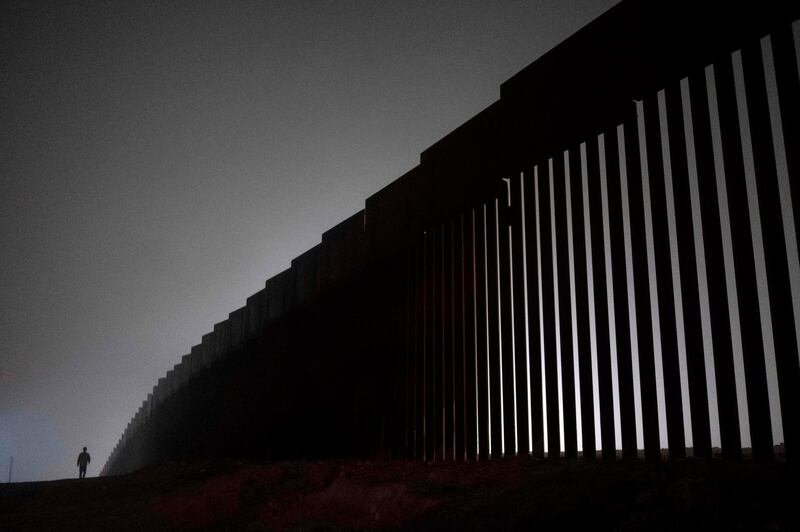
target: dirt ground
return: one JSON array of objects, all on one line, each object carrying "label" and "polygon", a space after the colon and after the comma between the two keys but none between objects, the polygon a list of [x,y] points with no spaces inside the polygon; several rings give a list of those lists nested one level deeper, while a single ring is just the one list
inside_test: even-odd
[{"label": "dirt ground", "polygon": [[363,529],[416,530],[637,530],[800,530],[800,473],[784,463],[760,464],[694,460],[655,463],[542,460],[521,457],[474,463],[346,460],[315,462],[240,463],[165,463],[122,476],[0,485],[0,531],[86,530],[133,531],[150,530],[340,530]]}]

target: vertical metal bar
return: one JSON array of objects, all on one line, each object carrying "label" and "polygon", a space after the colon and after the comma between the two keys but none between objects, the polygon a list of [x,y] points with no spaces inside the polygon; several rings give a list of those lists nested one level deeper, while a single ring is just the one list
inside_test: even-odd
[{"label": "vertical metal bar", "polygon": [[501,455],[504,437],[503,432],[503,410],[501,388],[501,363],[502,355],[500,347],[501,341],[499,302],[498,239],[497,212],[498,202],[494,197],[487,205],[486,214],[486,251],[488,327],[489,333],[488,353],[489,357],[489,417],[491,421],[491,454],[497,458]]},{"label": "vertical metal bar", "polygon": [[475,245],[476,257],[475,264],[476,326],[475,331],[477,342],[477,375],[478,417],[479,428],[478,432],[479,448],[479,455],[488,459],[490,450],[489,435],[489,407],[488,364],[487,296],[486,251],[486,205],[482,205],[475,211]]},{"label": "vertical metal bar", "polygon": [[[772,415],[783,422],[784,438],[787,456],[790,456],[798,434],[798,408],[800,408],[798,363],[795,323],[783,220],[770,118],[761,47],[754,43],[742,48],[742,59],[758,196],[771,316],[774,351],[774,359],[765,360],[765,370],[769,373],[777,374],[780,404],[780,414],[776,404],[771,408]],[[773,450],[771,446],[757,454],[759,458],[770,459]]]},{"label": "vertical metal bar", "polygon": [[547,412],[548,457],[560,458],[560,438],[556,341],[555,320],[554,283],[553,257],[554,249],[552,238],[550,198],[550,181],[549,170],[540,173],[538,182],[539,188],[539,215],[541,248],[542,298],[542,315],[544,342],[544,352]]},{"label": "vertical metal bar", "polygon": [[442,225],[435,225],[434,230],[434,248],[432,252],[433,262],[433,298],[432,305],[433,309],[432,368],[432,377],[433,422],[432,426],[434,445],[432,453],[434,461],[442,460],[444,443],[443,438],[444,434],[443,427],[444,420],[443,416],[444,404],[443,398],[444,392],[442,385],[444,380],[443,373],[443,339],[444,335],[443,330],[444,323],[443,318],[443,243],[444,233]]},{"label": "vertical metal bar", "polygon": [[669,127],[681,127],[681,131],[674,132],[675,142],[685,141],[680,150],[672,149],[673,157],[673,185],[675,197],[675,209],[678,244],[685,338],[692,434],[693,456],[711,457],[711,438],[706,368],[698,274],[697,244],[695,240],[695,217],[693,211],[697,200],[691,195],[696,181],[697,158],[694,154],[690,167],[687,150],[689,139],[684,132],[691,125],[691,140],[694,148],[694,115],[689,113],[690,123],[684,123],[683,113],[693,111],[683,107],[691,102],[686,101],[680,106],[682,96],[680,86],[673,86],[666,92],[666,99]]},{"label": "vertical metal bar", "polygon": [[424,265],[423,261],[425,238],[419,238],[415,246],[414,265],[415,276],[414,281],[414,354],[413,370],[414,374],[413,417],[414,424],[413,431],[413,448],[412,455],[415,460],[422,459],[422,422],[424,414],[422,408],[423,384],[422,372],[424,368],[422,355],[424,347],[423,324],[424,289]]},{"label": "vertical metal bar", "polygon": [[791,184],[791,193],[794,217],[795,236],[797,240],[797,231],[800,227],[800,152],[797,148],[800,144],[800,76],[798,72],[798,51],[795,47],[792,25],[787,23],[774,31],[771,38],[776,84],[779,97],[780,115],[782,124],[788,177]]},{"label": "vertical metal bar", "polygon": [[443,459],[453,459],[455,446],[454,435],[454,411],[453,378],[454,374],[453,357],[453,350],[452,295],[452,224],[449,220],[443,227],[442,252],[442,330],[442,399]]},{"label": "vertical metal bar", "polygon": [[583,176],[586,169],[582,167],[580,146],[574,145],[569,151],[570,157],[570,195],[573,235],[574,276],[575,280],[575,326],[577,334],[578,366],[580,377],[580,402],[583,458],[594,458],[596,454],[595,416],[593,394],[589,301],[587,265],[585,224],[586,206],[583,201]]},{"label": "vertical metal bar", "polygon": [[[656,278],[658,294],[661,346],[661,350],[676,350],[675,333],[674,298],[669,256],[669,242],[667,226],[666,199],[657,102],[655,95],[643,101],[643,117],[646,148],[646,159],[650,197],[644,198],[644,202],[650,201],[653,232]],[[642,262],[644,255],[640,256],[641,251],[633,251],[635,272],[639,355],[643,434],[645,457],[650,460],[660,460],[660,443],[656,383],[655,360],[651,322],[651,313],[649,293],[649,274],[648,265]],[[631,224],[632,232],[640,217],[632,214]],[[637,249],[641,246],[641,236],[631,239],[638,242]],[[629,183],[633,183],[635,179],[629,178]],[[630,133],[626,127],[626,137]],[[634,164],[632,156],[630,162]]]},{"label": "vertical metal bar", "polygon": [[523,209],[523,175],[516,175],[511,178],[510,183],[511,200],[510,211],[511,246],[511,261],[513,289],[512,293],[513,309],[515,368],[516,379],[517,435],[517,453],[529,453],[531,449],[529,438],[529,413],[528,409],[529,393],[528,387],[529,379],[529,371],[527,345],[528,338],[526,333],[525,266],[523,231],[524,216]]},{"label": "vertical metal bar", "polygon": [[[703,346],[700,325],[700,315],[697,296],[697,270],[694,253],[694,237],[691,224],[692,216],[692,207],[689,195],[686,155],[686,141],[684,134],[680,87],[677,81],[668,85],[664,92],[669,150],[669,167],[671,171],[673,202],[675,210],[675,235],[678,245],[677,251],[679,266],[680,292],[683,303],[682,308],[685,347],[687,359],[702,360]],[[686,456],[686,443],[683,419],[683,410],[680,363],[678,351],[665,351],[663,352],[664,370],[664,391],[667,401],[667,436],[670,458]],[[708,419],[708,406],[706,405],[704,418]],[[693,384],[698,380],[690,378]]]},{"label": "vertical metal bar", "polygon": [[[732,338],[725,273],[725,261],[720,213],[720,202],[716,182],[716,171],[709,103],[709,96],[704,72],[700,71],[689,76],[689,87],[692,112],[700,204],[703,232],[704,254],[707,273],[705,280],[708,288],[710,323],[713,349],[714,381],[719,422],[721,454],[725,458],[739,458],[741,454],[741,443],[734,371]],[[699,455],[696,444],[695,455]],[[720,167],[720,173],[724,172],[724,168]]]},{"label": "vertical metal bar", "polygon": [[475,459],[477,455],[478,435],[477,368],[477,324],[475,318],[477,314],[476,305],[475,274],[475,210],[471,209],[462,215],[463,228],[462,237],[462,288],[463,300],[462,311],[465,378],[465,425],[466,459]]},{"label": "vertical metal bar", "polygon": [[503,406],[502,412],[503,418],[502,426],[504,431],[503,445],[504,453],[508,455],[516,453],[517,447],[517,424],[516,415],[517,409],[514,340],[512,319],[513,309],[511,278],[511,242],[509,233],[511,220],[510,201],[510,182],[503,181],[502,189],[497,201],[498,245],[498,267],[500,298],[501,377],[501,390]]},{"label": "vertical metal bar", "polygon": [[569,241],[566,196],[565,156],[553,157],[553,189],[554,205],[556,262],[558,285],[558,295],[561,377],[563,411],[564,453],[567,458],[577,458],[577,442],[576,411],[574,377],[571,308],[570,274],[568,261],[569,253]]},{"label": "vertical metal bar", "polygon": [[425,335],[426,329],[426,290],[427,286],[426,277],[426,251],[427,239],[423,234],[418,240],[417,251],[417,270],[416,315],[417,338],[416,343],[416,365],[415,404],[416,420],[415,455],[416,459],[424,459],[425,449],[425,432],[424,428],[425,412],[425,367],[426,339]]},{"label": "vertical metal bar", "polygon": [[543,405],[542,400],[542,377],[541,372],[542,362],[539,307],[539,284],[538,250],[540,242],[538,228],[537,181],[538,167],[531,172],[520,177],[524,185],[525,220],[523,225],[524,229],[525,259],[526,264],[525,273],[525,285],[527,289],[527,325],[529,360],[529,378],[531,385],[530,393],[532,454],[537,457],[544,457]]},{"label": "vertical metal bar", "polygon": [[452,320],[453,394],[453,428],[455,441],[454,452],[454,459],[465,459],[465,449],[466,436],[465,432],[466,376],[466,362],[464,322],[464,312],[463,275],[464,267],[463,244],[463,214],[459,214],[452,221],[453,235],[451,253],[452,258],[451,281],[452,304],[451,309]]},{"label": "vertical metal bar", "polygon": [[425,271],[426,284],[425,293],[425,327],[424,378],[424,406],[425,410],[424,423],[424,448],[423,459],[427,461],[435,458],[433,454],[434,446],[434,429],[435,425],[434,418],[435,407],[434,384],[434,367],[435,353],[434,349],[435,339],[434,323],[435,295],[435,287],[433,283],[435,276],[433,253],[435,246],[434,232],[430,230],[426,234],[426,248]]},{"label": "vertical metal bar", "polygon": [[615,428],[610,347],[610,329],[605,258],[605,240],[603,222],[602,196],[599,163],[598,138],[587,142],[587,173],[590,204],[587,208],[591,223],[591,248],[593,271],[594,302],[596,329],[596,341],[601,427],[601,441],[602,457],[607,460],[616,458]]},{"label": "vertical metal bar", "polygon": [[[797,55],[800,51],[794,48],[792,25],[786,24],[774,32],[771,38],[771,42],[775,81],[779,105],[779,115],[771,117],[773,123],[779,119],[783,130],[773,127],[776,131],[774,142],[780,151],[776,151],[776,156],[784,159],[785,168],[783,178],[788,186],[791,199],[792,217],[783,211],[784,228],[790,271],[797,268],[797,253],[798,243],[797,232],[800,226],[800,152],[797,148],[800,144],[800,78],[798,74],[798,59]],[[800,453],[798,449],[800,434],[800,413],[796,412],[800,397],[782,395],[783,424],[786,446],[786,460],[796,461]],[[797,394],[800,387],[800,359],[796,356],[792,359],[789,352],[780,349],[777,353],[778,372],[781,393]],[[800,289],[795,281],[797,274],[795,269],[794,278],[790,280],[794,302],[794,312],[795,328],[798,329],[798,299]],[[789,403],[793,405],[788,411]],[[779,136],[783,137],[781,144]]]},{"label": "vertical metal bar", "polygon": [[414,325],[415,318],[414,314],[415,262],[415,248],[413,247],[409,250],[406,260],[406,285],[404,307],[404,330],[405,347],[404,370],[405,375],[403,389],[404,431],[403,454],[406,458],[413,458],[412,444],[413,440],[413,407],[412,400],[414,393],[414,382],[413,378],[415,334]]},{"label": "vertical metal bar", "polygon": [[624,457],[636,458],[636,431],[631,356],[631,339],[628,297],[627,270],[625,255],[622,196],[617,135],[617,129],[607,130],[605,137],[606,170],[609,204],[609,219],[611,246],[617,360],[622,448]]},{"label": "vertical metal bar", "polygon": [[736,287],[740,320],[742,349],[747,395],[748,414],[753,452],[758,456],[772,455],[771,427],[764,362],[764,351],[760,320],[760,307],[758,298],[747,192],[744,170],[742,139],[740,135],[740,119],[738,115],[732,61],[728,58],[715,64],[716,89],[729,210],[734,215],[730,217],[733,257],[736,270]]}]

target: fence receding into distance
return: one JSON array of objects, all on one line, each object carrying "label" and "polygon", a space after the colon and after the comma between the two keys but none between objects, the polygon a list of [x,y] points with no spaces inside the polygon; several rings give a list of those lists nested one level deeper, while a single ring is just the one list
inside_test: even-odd
[{"label": "fence receding into distance", "polygon": [[539,456],[647,458],[720,455],[768,460],[779,454],[794,462],[800,453],[800,266],[797,235],[800,199],[800,3],[747,1],[734,3],[625,0],[501,85],[501,98],[421,154],[421,164],[366,200],[366,208],[323,234],[320,243],[297,258],[202,339],[156,385],[128,425],[102,471],[119,474],[164,459],[237,455],[270,458],[397,455],[422,460],[464,460],[521,453]]}]

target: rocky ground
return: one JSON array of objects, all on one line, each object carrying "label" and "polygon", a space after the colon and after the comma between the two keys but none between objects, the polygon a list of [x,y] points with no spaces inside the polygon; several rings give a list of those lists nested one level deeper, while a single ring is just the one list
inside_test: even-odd
[{"label": "rocky ground", "polygon": [[474,463],[428,463],[401,461],[342,461],[257,463],[166,463],[123,476],[0,485],[0,531],[84,530],[340,530],[359,529],[598,530],[800,530],[800,473],[784,463],[762,464],[696,460],[653,463],[637,462],[593,462],[531,459],[526,457]]}]

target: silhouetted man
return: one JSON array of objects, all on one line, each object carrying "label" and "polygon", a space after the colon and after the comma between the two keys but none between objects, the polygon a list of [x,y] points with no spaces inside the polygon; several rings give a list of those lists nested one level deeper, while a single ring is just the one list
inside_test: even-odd
[{"label": "silhouetted man", "polygon": [[77,464],[79,468],[79,478],[81,479],[85,477],[86,473],[86,468],[90,461],[90,455],[86,452],[88,448],[84,447],[82,452],[78,455]]}]

